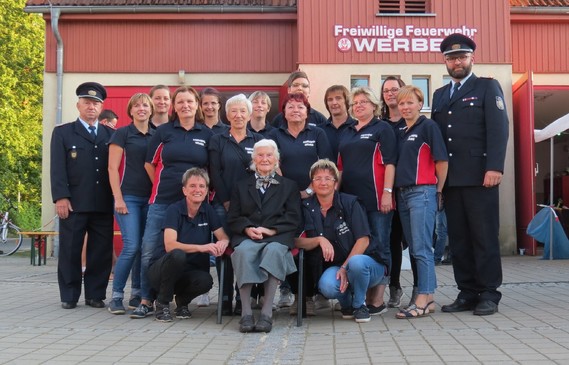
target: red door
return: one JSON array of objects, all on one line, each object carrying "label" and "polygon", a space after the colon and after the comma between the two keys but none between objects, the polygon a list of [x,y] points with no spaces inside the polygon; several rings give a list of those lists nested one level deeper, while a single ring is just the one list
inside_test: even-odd
[{"label": "red door", "polygon": [[532,79],[532,72],[528,71],[513,87],[513,105],[514,127],[515,157],[516,197],[516,220],[518,248],[525,248],[527,254],[532,255],[536,255],[536,243],[534,239],[526,234],[526,230],[529,223],[533,218],[536,212],[535,183],[535,152],[534,129],[534,97]]}]

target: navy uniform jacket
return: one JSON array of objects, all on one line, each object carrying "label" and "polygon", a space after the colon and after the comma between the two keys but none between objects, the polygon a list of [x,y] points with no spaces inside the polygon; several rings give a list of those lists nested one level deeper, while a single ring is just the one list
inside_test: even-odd
[{"label": "navy uniform jacket", "polygon": [[99,123],[96,140],[92,141],[90,134],[78,119],[74,122],[55,127],[51,141],[51,181],[52,197],[54,202],[63,198],[69,198],[74,213],[96,212],[113,214],[113,201],[108,174],[108,142],[114,130]]},{"label": "navy uniform jacket", "polygon": [[482,186],[486,171],[498,171],[503,172],[508,135],[508,119],[502,90],[497,80],[486,78],[478,78],[473,74],[450,99],[450,84],[436,90],[433,96],[432,112],[431,117],[440,127],[447,147],[449,159],[449,167],[446,185],[450,187],[465,186]]}]

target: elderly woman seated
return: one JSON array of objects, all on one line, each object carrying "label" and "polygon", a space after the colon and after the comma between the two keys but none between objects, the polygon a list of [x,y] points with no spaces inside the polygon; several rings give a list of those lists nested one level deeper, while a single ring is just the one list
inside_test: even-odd
[{"label": "elderly woman seated", "polygon": [[380,284],[385,275],[387,265],[380,259],[380,250],[369,240],[370,232],[365,211],[355,196],[336,191],[339,175],[336,165],[332,161],[320,159],[310,167],[310,176],[315,194],[302,202],[306,237],[296,238],[295,245],[306,250],[309,255],[313,249],[319,254],[323,273],[319,279],[318,288],[323,295],[330,299],[338,299],[344,320],[354,318],[357,323],[369,322],[371,318],[369,310],[365,303],[366,291]]},{"label": "elderly woman seated", "polygon": [[[231,257],[242,302],[242,314],[240,322],[240,332],[269,332],[272,328],[272,304],[279,281],[297,270],[290,250],[294,245],[294,239],[301,221],[299,188],[296,183],[276,174],[279,158],[279,152],[275,142],[271,140],[263,139],[255,143],[252,157],[255,174],[237,183],[232,194],[227,220],[232,239],[230,244],[236,249]],[[255,324],[251,306],[251,289],[255,283],[264,283],[265,298],[259,319]]]}]

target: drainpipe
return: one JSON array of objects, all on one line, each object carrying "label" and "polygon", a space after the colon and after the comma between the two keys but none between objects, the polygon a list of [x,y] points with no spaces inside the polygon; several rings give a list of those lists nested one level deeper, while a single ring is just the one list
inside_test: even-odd
[{"label": "drainpipe", "polygon": [[[63,42],[59,31],[58,24],[61,11],[60,9],[51,7],[50,11],[51,13],[51,26],[53,34],[56,40],[56,78],[57,82],[56,99],[56,112],[55,125],[57,126],[62,124],[62,104],[63,82],[63,59],[64,51]],[[53,246],[54,257],[59,257],[59,236],[55,235],[53,242],[54,248]],[[59,232],[59,219],[57,216],[54,223],[54,231]]]}]

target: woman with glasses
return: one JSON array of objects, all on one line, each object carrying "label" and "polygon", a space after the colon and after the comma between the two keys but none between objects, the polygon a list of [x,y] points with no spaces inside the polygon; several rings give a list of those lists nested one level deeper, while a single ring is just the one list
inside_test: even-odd
[{"label": "woman with glasses", "polygon": [[[385,278],[388,277],[391,265],[390,244],[390,231],[394,205],[394,201],[392,193],[397,158],[396,141],[393,129],[388,123],[379,119],[380,105],[379,99],[369,87],[353,88],[351,95],[351,114],[356,119],[356,123],[345,130],[340,137],[338,164],[339,170],[342,171],[341,191],[349,194],[356,195],[363,201],[371,231],[371,241],[374,246],[379,247],[381,260],[386,269]],[[381,284],[373,288],[368,293],[367,305],[371,315],[385,313],[387,308],[382,300],[388,279],[384,279]]]},{"label": "woman with glasses", "polygon": [[387,269],[382,262],[377,241],[370,240],[370,232],[365,211],[358,201],[357,196],[336,192],[339,173],[334,163],[328,160],[319,160],[309,169],[315,195],[302,201],[306,237],[295,239],[296,246],[311,252],[318,251],[321,260],[317,263],[323,271],[317,287],[325,297],[331,299],[339,299],[343,319],[355,319],[357,323],[369,322],[371,318],[365,303],[366,291],[370,288],[378,286],[382,281]]}]

